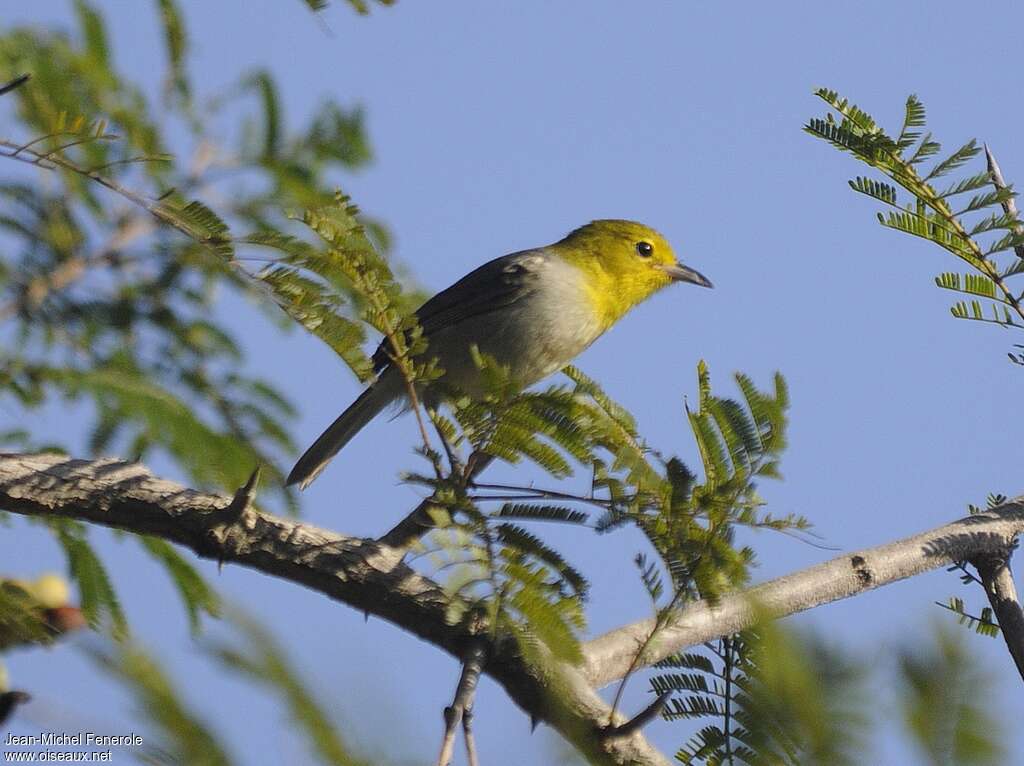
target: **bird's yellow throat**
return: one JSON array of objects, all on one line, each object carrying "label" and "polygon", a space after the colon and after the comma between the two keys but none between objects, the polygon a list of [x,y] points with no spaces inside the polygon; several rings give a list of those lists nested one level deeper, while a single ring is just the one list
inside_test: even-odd
[{"label": "bird's yellow throat", "polygon": [[[585,292],[604,330],[614,324],[633,307],[642,302],[655,292],[671,283],[671,279],[659,266],[676,264],[676,256],[666,239],[654,229],[635,222],[622,220],[602,220],[590,223],[573,231],[562,240],[551,246],[552,250],[581,271]],[[648,243],[652,248],[649,256],[641,256],[637,249],[638,243]]]}]

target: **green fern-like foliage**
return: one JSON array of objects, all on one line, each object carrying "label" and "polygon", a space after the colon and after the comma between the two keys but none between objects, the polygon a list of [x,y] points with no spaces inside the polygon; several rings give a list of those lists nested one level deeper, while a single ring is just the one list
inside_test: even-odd
[{"label": "green fern-like foliage", "polygon": [[276,300],[289,315],[330,346],[362,381],[373,374],[373,365],[361,348],[368,327],[386,338],[385,354],[398,364],[411,380],[428,377],[426,371],[415,369],[410,356],[423,351],[425,345],[411,318],[412,310],[419,301],[418,293],[405,291],[395,278],[390,265],[374,244],[356,208],[345,195],[336,193],[332,203],[303,213],[299,219],[323,244],[318,249],[299,240],[264,232],[254,234],[242,241],[268,246],[283,252],[283,256],[257,274],[257,278],[270,288]]},{"label": "green fern-like foliage", "polygon": [[[583,624],[587,582],[583,573],[526,526],[540,521],[590,525],[605,533],[630,523],[643,530],[656,555],[639,554],[637,562],[662,624],[682,602],[696,598],[712,599],[746,581],[754,552],[734,544],[735,529],[741,526],[800,532],[809,525],[800,517],[776,518],[766,513],[756,488],[760,478],[778,478],[778,459],[785,446],[787,390],[779,375],[770,394],[761,391],[744,375],[735,376],[744,402],[714,396],[705,364],[698,366],[699,409],[685,413],[701,455],[705,477],[703,482],[677,458],[666,459],[644,445],[631,415],[577,368],[566,368],[567,383],[556,383],[535,391],[521,391],[509,372],[485,357],[477,356],[486,394],[476,399],[456,396],[434,420],[451,464],[442,474],[409,474],[409,479],[431,489],[437,530],[419,551],[445,579],[453,598],[452,619],[465,619],[490,630],[506,630],[518,637],[525,653],[540,640],[556,655],[571,660],[578,658],[577,635]],[[526,457],[555,478],[566,478],[584,466],[593,477],[588,495],[558,489],[486,483],[475,471],[483,456],[515,463]]]},{"label": "green fern-like foliage", "polygon": [[[755,628],[670,657],[658,664],[649,689],[655,695],[671,695],[662,715],[665,719],[696,728],[676,754],[676,760],[689,766],[801,766],[805,764],[857,764],[881,762],[872,747],[871,729],[880,723],[882,709],[891,725],[896,710],[903,725],[899,733],[921,752],[922,762],[938,764],[995,764],[1005,761],[1002,726],[985,701],[991,683],[964,647],[945,631],[917,631],[892,665],[879,666],[877,656],[863,662],[811,635],[794,633],[765,621]],[[880,697],[875,689],[883,689],[887,696]]]},{"label": "green fern-like foliage", "polygon": [[678,762],[689,765],[738,766],[798,765],[807,763],[862,764],[866,717],[858,706],[862,699],[858,687],[863,674],[844,657],[816,642],[797,639],[774,628],[763,628],[720,639],[703,650],[674,655],[659,663],[650,684],[654,694],[672,694],[663,714],[670,721],[699,721],[703,724],[675,754]]},{"label": "green fern-like foliage", "polygon": [[888,211],[878,213],[878,221],[884,226],[931,241],[964,262],[972,271],[966,274],[944,273],[935,278],[937,286],[965,295],[950,308],[956,318],[992,323],[1005,327],[1024,328],[1021,288],[1014,288],[1010,279],[1024,272],[1024,229],[1013,201],[1016,193],[997,179],[990,155],[988,168],[939,185],[939,180],[963,168],[982,151],[974,138],[944,158],[935,159],[942,147],[925,129],[925,109],[915,95],[907,99],[903,124],[897,137],[886,133],[867,113],[833,91],[823,88],[815,92],[833,111],[809,121],[804,129],[879,171],[893,183],[858,176],[850,182],[851,188],[882,203]]},{"label": "green fern-like foliage", "polygon": [[935,602],[940,606],[956,615],[958,623],[972,630],[978,634],[989,637],[997,637],[1000,633],[1000,628],[998,624],[993,618],[993,610],[989,607],[984,607],[978,615],[968,613],[963,599],[956,597],[951,597],[947,603]]},{"label": "green fern-like foliage", "polygon": [[[733,544],[737,527],[796,532],[809,530],[808,520],[798,516],[775,517],[764,510],[764,503],[757,491],[761,478],[779,479],[779,460],[785,447],[786,411],[789,401],[784,378],[776,374],[771,392],[762,392],[743,373],[734,376],[743,398],[739,401],[714,395],[707,366],[702,362],[698,366],[698,408],[685,412],[702,461],[703,481],[678,458],[659,458],[662,474],[658,485],[634,484],[633,494],[641,500],[631,505],[613,505],[601,523],[605,526],[626,522],[634,523],[645,533],[659,556],[673,588],[670,608],[695,597],[714,601],[722,592],[746,583],[755,557],[751,548]],[[613,484],[616,493],[626,499],[621,486]]]},{"label": "green fern-like foliage", "polygon": [[[779,460],[785,447],[786,411],[790,400],[783,376],[776,374],[771,392],[760,391],[747,376],[737,372],[735,379],[743,398],[739,401],[714,395],[706,363],[698,364],[698,409],[685,411],[702,462],[703,482],[679,457],[658,457],[661,472],[642,455],[633,460],[628,471],[617,476],[604,471],[595,474],[595,484],[605,488],[613,500],[597,527],[606,530],[625,523],[635,524],[646,536],[658,558],[654,560],[642,552],[635,560],[655,612],[654,628],[635,653],[638,660],[681,605],[699,599],[714,603],[721,595],[746,583],[755,560],[753,548],[735,543],[737,528],[766,529],[799,534],[809,530],[809,521],[797,515],[776,517],[766,512],[757,488],[760,478],[779,478]],[[620,684],[613,705],[617,705],[630,674]],[[647,471],[637,471],[637,465],[647,465]]]}]

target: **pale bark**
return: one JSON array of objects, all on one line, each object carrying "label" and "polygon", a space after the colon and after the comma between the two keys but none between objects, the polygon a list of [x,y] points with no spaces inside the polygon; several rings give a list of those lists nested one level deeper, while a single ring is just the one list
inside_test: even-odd
[{"label": "pale bark", "polygon": [[[645,667],[688,647],[743,630],[763,616],[781,617],[849,597],[959,561],[973,560],[983,553],[1005,551],[1024,529],[1024,498],[1018,498],[994,509],[966,517],[929,531],[880,546],[842,555],[829,561],[767,582],[736,594],[722,597],[714,607],[701,601],[682,608],[650,642],[639,666]],[[654,625],[653,617],[618,628],[585,643],[583,672],[588,681],[599,687],[618,680],[627,672],[635,655]]]},{"label": "pale bark", "polygon": [[1002,551],[983,555],[972,561],[976,568],[990,602],[1009,652],[1015,663],[1020,675],[1024,680],[1024,614],[1016,590],[1009,561],[1012,550],[1007,548]]}]

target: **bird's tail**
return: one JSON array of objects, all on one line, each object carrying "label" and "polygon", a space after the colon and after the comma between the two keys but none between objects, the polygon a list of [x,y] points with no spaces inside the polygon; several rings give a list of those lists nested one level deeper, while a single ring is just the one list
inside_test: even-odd
[{"label": "bird's tail", "polygon": [[299,484],[300,489],[305,489],[319,475],[334,456],[366,425],[383,409],[396,398],[396,391],[386,378],[378,381],[359,396],[317,439],[298,460],[285,481],[287,485]]}]

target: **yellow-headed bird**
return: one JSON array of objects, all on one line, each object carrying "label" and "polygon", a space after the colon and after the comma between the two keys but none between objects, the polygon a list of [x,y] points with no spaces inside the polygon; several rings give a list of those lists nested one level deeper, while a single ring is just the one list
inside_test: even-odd
[{"label": "yellow-headed bird", "polygon": [[[711,282],[698,272],[679,263],[669,243],[658,232],[642,224],[625,220],[598,220],[582,226],[552,245],[506,255],[484,264],[427,301],[414,314],[429,344],[424,356],[436,358],[444,373],[439,382],[472,396],[481,394],[480,375],[471,350],[472,346],[509,368],[512,377],[525,388],[567,365],[631,309],[665,286],[680,280],[711,288]],[[393,367],[383,342],[374,357],[377,378],[330,426],[299,459],[286,481],[304,488],[315,479],[337,452],[380,411],[406,395],[406,385],[399,371]]]}]

